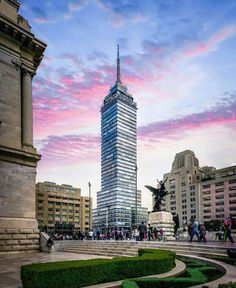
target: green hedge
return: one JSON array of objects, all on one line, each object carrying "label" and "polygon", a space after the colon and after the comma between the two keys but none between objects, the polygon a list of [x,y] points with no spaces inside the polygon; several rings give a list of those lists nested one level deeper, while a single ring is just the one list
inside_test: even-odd
[{"label": "green hedge", "polygon": [[[155,288],[159,287],[162,288],[181,288],[190,287],[194,285],[204,284],[207,280],[207,278],[196,268],[188,268],[187,271],[190,276],[191,277],[184,277],[160,278],[154,278],[134,279],[135,280],[131,281],[124,280],[122,283],[122,287],[125,288]],[[130,286],[132,285],[128,282],[132,282],[136,284],[138,286]]]},{"label": "green hedge", "polygon": [[139,256],[133,257],[119,257],[111,259],[95,259],[89,260],[69,261],[45,263],[27,265],[21,266],[21,280],[24,288],[66,288],[81,287],[106,282],[110,282],[123,279],[167,272],[173,268],[175,261],[175,253],[171,251],[152,249],[139,249]]},{"label": "green hedge", "polygon": [[[122,281],[122,287],[125,288],[159,288],[157,287],[164,288],[183,288],[203,284],[209,281],[208,276],[212,277],[212,274],[216,274],[221,273],[213,266],[208,266],[207,262],[200,261],[193,259],[188,259],[184,258],[183,261],[187,264],[187,268],[184,274],[178,277],[156,278],[148,278],[130,279]],[[224,286],[227,287],[229,286]]]},{"label": "green hedge", "polygon": [[219,284],[218,288],[236,288],[236,282],[227,282],[229,283]]}]

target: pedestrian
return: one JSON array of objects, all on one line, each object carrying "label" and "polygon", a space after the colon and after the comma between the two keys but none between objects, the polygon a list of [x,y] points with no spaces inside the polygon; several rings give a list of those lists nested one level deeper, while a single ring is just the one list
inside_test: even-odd
[{"label": "pedestrian", "polygon": [[200,241],[199,233],[198,222],[195,220],[193,223],[191,237],[190,236],[190,241],[191,243],[194,236],[195,234],[197,236],[198,240],[199,243]]},{"label": "pedestrian", "polygon": [[119,233],[119,237],[118,235],[119,240],[121,240],[122,242],[124,235],[123,230],[120,226]]},{"label": "pedestrian", "polygon": [[46,246],[48,249],[48,253],[50,253],[52,249],[52,247],[54,243],[51,237],[49,237],[47,241]]},{"label": "pedestrian", "polygon": [[97,240],[100,240],[100,229],[98,227],[96,232]]},{"label": "pedestrian", "polygon": [[204,225],[203,224],[199,224],[199,228],[198,226],[199,231],[199,235],[200,241],[202,240],[206,243],[207,242],[206,238],[205,234],[206,236],[206,231]]},{"label": "pedestrian", "polygon": [[147,227],[148,235],[148,240],[151,241],[151,239],[154,240],[153,233],[153,228],[150,223],[149,225],[148,223],[148,229]]},{"label": "pedestrian", "polygon": [[158,231],[157,227],[154,227],[153,232],[155,241],[156,240],[158,239],[159,241],[158,235]]},{"label": "pedestrian", "polygon": [[115,229],[115,240],[118,241],[119,239],[119,232],[117,226]]},{"label": "pedestrian", "polygon": [[138,240],[143,241],[144,239],[144,235],[146,231],[146,226],[143,221],[142,221],[140,225],[139,226],[138,231],[139,229],[139,237],[140,239]]},{"label": "pedestrian", "polygon": [[224,220],[224,234],[223,239],[225,243],[228,237],[230,241],[232,243],[234,243],[234,241],[231,234],[231,230],[232,222],[230,218],[228,218]]},{"label": "pedestrian", "polygon": [[136,227],[134,231],[134,236],[136,241],[139,241],[140,233],[138,229]]},{"label": "pedestrian", "polygon": [[189,239],[191,239],[192,231],[192,226],[193,226],[191,221],[188,225],[187,229],[188,233]]},{"label": "pedestrian", "polygon": [[93,231],[91,230],[89,230],[88,236],[90,241],[91,240],[93,239]]},{"label": "pedestrian", "polygon": [[164,231],[161,227],[159,233],[160,231],[160,240],[164,241]]}]

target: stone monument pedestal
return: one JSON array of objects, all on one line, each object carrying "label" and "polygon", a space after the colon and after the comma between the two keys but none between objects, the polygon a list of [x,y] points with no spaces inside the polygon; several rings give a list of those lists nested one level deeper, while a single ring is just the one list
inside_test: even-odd
[{"label": "stone monument pedestal", "polygon": [[152,227],[156,227],[158,230],[158,231],[162,228],[164,231],[164,233],[166,240],[175,240],[174,235],[174,223],[172,214],[169,212],[163,211],[160,211],[156,212],[152,212],[149,214],[149,218],[148,225],[149,223]]}]

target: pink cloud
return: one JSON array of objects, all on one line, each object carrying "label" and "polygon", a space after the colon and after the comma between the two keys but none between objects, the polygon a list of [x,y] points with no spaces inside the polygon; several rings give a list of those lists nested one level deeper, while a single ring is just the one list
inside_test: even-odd
[{"label": "pink cloud", "polygon": [[228,125],[236,122],[236,94],[232,94],[230,99],[224,99],[224,103],[218,105],[211,110],[184,116],[184,117],[177,119],[170,119],[165,121],[155,122],[149,124],[138,129],[138,136],[141,142],[146,140],[155,142],[164,139],[176,139],[183,138],[186,132],[201,128],[201,127],[210,126]]},{"label": "pink cloud", "polygon": [[187,56],[194,57],[192,56],[197,56],[208,52],[213,49],[216,45],[222,42],[233,35],[236,31],[236,25],[231,25],[233,26],[230,26],[221,30],[209,38],[207,42],[205,43],[199,43],[193,46],[186,49],[185,49],[183,53]]},{"label": "pink cloud", "polygon": [[34,18],[33,21],[36,23],[42,24],[49,23],[49,20],[45,17],[36,17],[38,18]]},{"label": "pink cloud", "polygon": [[40,168],[47,167],[47,168],[54,167],[60,165],[66,166],[76,164],[74,163],[80,164],[99,161],[100,157],[100,137],[91,135],[65,135],[63,136],[50,136],[42,140],[36,141],[36,147],[38,147],[39,153],[42,154],[42,158],[39,164]]}]

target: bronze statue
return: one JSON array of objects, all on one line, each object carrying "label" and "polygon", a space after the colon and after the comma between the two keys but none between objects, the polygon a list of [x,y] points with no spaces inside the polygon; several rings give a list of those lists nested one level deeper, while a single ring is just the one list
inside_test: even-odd
[{"label": "bronze statue", "polygon": [[161,208],[162,202],[165,198],[166,195],[170,193],[166,190],[165,185],[164,185],[168,178],[168,177],[164,180],[166,181],[162,181],[161,179],[160,183],[157,178],[157,181],[160,186],[160,188],[156,188],[151,186],[145,185],[145,187],[151,191],[153,193],[154,197],[154,203],[153,212],[161,211]]}]

